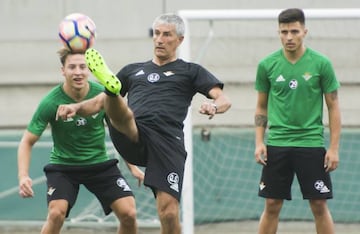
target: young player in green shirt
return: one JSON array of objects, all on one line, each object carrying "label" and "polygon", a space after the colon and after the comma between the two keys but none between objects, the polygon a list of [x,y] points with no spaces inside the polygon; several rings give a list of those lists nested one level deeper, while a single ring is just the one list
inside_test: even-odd
[{"label": "young player in green shirt", "polygon": [[[35,194],[32,189],[32,181],[29,175],[31,152],[34,145],[39,139],[45,129],[50,124],[53,142],[49,163],[44,168],[47,179],[48,190],[47,194],[48,206],[48,216],[41,233],[59,233],[64,222],[76,200],[80,185],[83,185],[98,198],[106,215],[113,211],[121,224],[117,233],[137,233],[136,212],[135,200],[131,190],[118,168],[116,159],[110,159],[106,151],[105,138],[105,125],[106,116],[103,110],[93,115],[84,117],[78,115],[64,120],[56,119],[56,112],[59,105],[79,102],[93,97],[104,91],[103,86],[88,80],[90,72],[85,62],[85,55],[81,53],[74,53],[66,49],[61,49],[59,53],[62,66],[62,74],[65,79],[63,83],[56,86],[42,99],[32,118],[22,138],[18,148],[18,160],[19,194],[25,198],[31,197]],[[143,181],[144,175],[140,169],[133,165],[127,164],[132,173],[139,181]]]},{"label": "young player in green shirt", "polygon": [[[304,45],[304,39],[307,33],[305,26],[305,17],[302,9],[288,9],[281,12],[278,17],[279,33],[283,48],[266,57],[259,63],[257,73],[255,86],[258,94],[255,117],[256,137],[255,160],[263,166],[258,195],[265,198],[265,208],[260,219],[259,234],[270,233],[276,233],[280,214],[284,199],[291,200],[291,186],[295,174],[298,179],[304,199],[308,199],[315,221],[317,233],[334,234],[334,224],[326,200],[332,198],[333,194],[330,173],[337,168],[339,161],[338,153],[341,123],[337,90],[340,86],[330,62],[326,57]],[[323,108],[323,96],[326,103],[329,115],[330,141],[329,148],[325,150],[324,141]],[[269,127],[266,146],[264,142],[266,127]]]}]

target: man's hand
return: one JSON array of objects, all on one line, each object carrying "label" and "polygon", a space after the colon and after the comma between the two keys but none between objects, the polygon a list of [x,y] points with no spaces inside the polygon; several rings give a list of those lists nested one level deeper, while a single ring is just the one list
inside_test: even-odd
[{"label": "man's hand", "polygon": [[209,102],[204,102],[200,107],[199,112],[202,114],[208,115],[210,120],[211,119],[212,119],[216,113],[217,111],[217,105],[213,103]]},{"label": "man's hand", "polygon": [[24,198],[29,198],[34,196],[34,191],[32,189],[32,181],[30,177],[28,176],[24,176],[19,178],[19,195]]},{"label": "man's hand", "polygon": [[254,155],[255,157],[255,161],[260,164],[265,166],[267,165],[266,160],[267,162],[267,153],[266,146],[264,144],[260,144],[262,145],[256,146]]},{"label": "man's hand", "polygon": [[75,116],[77,112],[77,104],[69,104],[65,105],[59,105],[58,109],[57,110],[56,117],[56,121],[60,119],[65,120],[67,119]]},{"label": "man's hand", "polygon": [[326,153],[325,158],[324,166],[326,171],[329,172],[333,171],[338,168],[339,162],[339,156],[337,151],[329,149]]},{"label": "man's hand", "polygon": [[138,186],[140,187],[144,180],[144,172],[138,167],[129,163],[128,162],[128,166],[132,174],[136,179],[137,177],[138,182]]}]

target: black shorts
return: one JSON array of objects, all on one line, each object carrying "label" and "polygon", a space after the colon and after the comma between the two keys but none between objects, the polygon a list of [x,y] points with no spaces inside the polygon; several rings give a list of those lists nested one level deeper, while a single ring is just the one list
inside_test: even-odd
[{"label": "black shorts", "polygon": [[147,127],[143,124],[137,122],[137,125],[139,133],[139,142],[135,143],[129,140],[126,136],[115,129],[109,123],[109,130],[112,141],[119,154],[128,162],[135,165],[146,167],[144,184],[152,189],[155,196],[157,190],[163,191],[173,196],[180,201],[183,181],[185,161],[187,153],[186,153],[183,140],[167,134],[161,134],[160,132]]},{"label": "black shorts", "polygon": [[326,152],[325,148],[321,147],[287,147],[267,146],[267,165],[263,167],[259,188],[259,196],[267,198],[291,200],[291,187],[295,174],[298,180],[303,197],[303,199],[329,199],[333,197],[331,179],[329,173],[325,171],[324,164],[324,160]]},{"label": "black shorts", "polygon": [[116,200],[123,197],[134,196],[128,184],[122,175],[117,166],[118,161],[115,158],[108,161],[88,166],[75,166],[52,164],[48,164],[43,168],[47,178],[47,201],[48,203],[53,200],[63,199],[68,201],[69,205],[66,216],[67,218],[71,209],[74,205],[79,191],[80,184],[82,184],[97,197],[101,204],[105,214],[107,215],[112,211],[110,205]]}]

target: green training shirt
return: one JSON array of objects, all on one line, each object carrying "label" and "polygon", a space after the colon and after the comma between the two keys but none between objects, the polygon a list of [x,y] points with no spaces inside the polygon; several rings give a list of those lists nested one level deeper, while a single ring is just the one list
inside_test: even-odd
[{"label": "green training shirt", "polygon": [[340,86],[331,63],[328,58],[309,48],[307,48],[303,56],[294,64],[290,63],[285,57],[281,49],[264,58],[258,65],[255,87],[257,91],[267,93],[268,95],[268,123],[269,129],[267,143],[268,145],[277,146],[309,147],[317,147],[324,146],[324,139],[323,134],[324,130],[323,121],[323,94],[337,90]]},{"label": "green training shirt", "polygon": [[[105,161],[109,159],[106,149],[105,142],[105,132],[104,123],[105,113],[102,111],[94,115],[86,117],[77,116],[64,120],[60,119],[57,121],[55,120],[57,108],[61,104],[66,104],[75,103],[75,101],[63,92],[62,84],[55,87],[42,99],[33,116],[31,121],[26,129],[39,137],[50,123],[53,142],[53,146],[50,155],[50,163],[56,164],[75,165],[88,165]],[[89,81],[90,89],[85,99],[90,99],[103,91],[103,87],[97,83]]]}]

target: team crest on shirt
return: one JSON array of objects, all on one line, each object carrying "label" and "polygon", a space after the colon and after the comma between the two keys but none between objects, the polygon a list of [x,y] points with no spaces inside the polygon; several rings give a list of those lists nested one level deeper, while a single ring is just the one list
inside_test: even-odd
[{"label": "team crest on shirt", "polygon": [[160,75],[156,73],[152,73],[147,76],[147,80],[152,83],[156,82],[160,79]]},{"label": "team crest on shirt", "polygon": [[162,73],[164,74],[164,75],[168,77],[176,74],[172,71],[167,71]]},{"label": "team crest on shirt", "polygon": [[91,116],[93,119],[96,119],[99,114],[100,113],[97,113]]},{"label": "team crest on shirt", "polygon": [[176,191],[177,192],[179,192],[179,177],[177,173],[173,172],[172,172],[168,174],[167,179],[168,183],[170,184],[170,188]]},{"label": "team crest on shirt", "polygon": [[311,78],[312,78],[312,76],[309,72],[305,72],[304,75],[301,76],[307,81]]},{"label": "team crest on shirt", "polygon": [[298,84],[297,80],[293,80],[295,79],[291,80],[289,83],[289,87],[292,89],[296,89],[298,85]]}]

